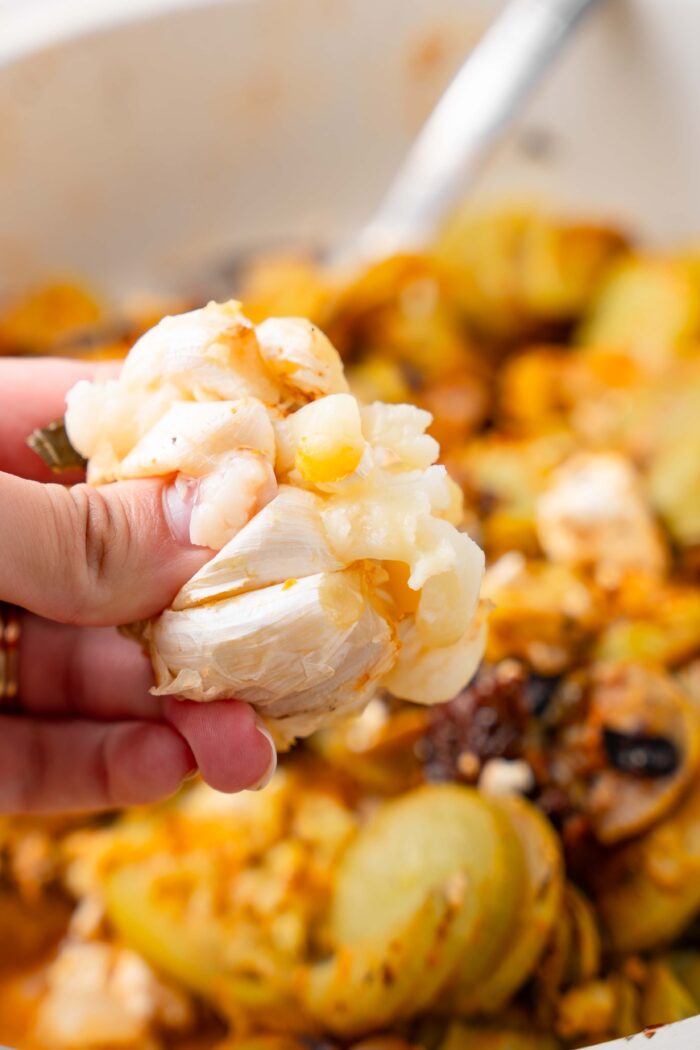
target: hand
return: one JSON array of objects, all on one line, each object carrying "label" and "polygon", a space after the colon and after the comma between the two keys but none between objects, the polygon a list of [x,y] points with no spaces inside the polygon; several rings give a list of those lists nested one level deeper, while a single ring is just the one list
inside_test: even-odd
[{"label": "hand", "polygon": [[21,607],[18,702],[0,701],[0,812],[62,812],[149,803],[171,795],[196,768],[211,786],[230,793],[257,784],[273,767],[275,752],[250,706],[233,700],[201,704],[152,697],[150,663],[136,644],[120,636],[113,626],[156,615],[213,552],[189,544],[189,512],[166,481],[120,482],[98,488],[56,484],[50,472],[24,442],[30,431],[63,416],[65,392],[79,379],[114,373],[116,366],[57,360],[0,358],[0,599]]}]

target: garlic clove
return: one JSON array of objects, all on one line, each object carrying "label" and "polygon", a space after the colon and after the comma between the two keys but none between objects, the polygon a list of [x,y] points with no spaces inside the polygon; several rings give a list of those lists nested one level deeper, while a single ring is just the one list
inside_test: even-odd
[{"label": "garlic clove", "polygon": [[167,610],[150,626],[147,634],[155,656],[156,684],[154,695],[174,695],[193,700],[209,700],[233,697],[254,703],[262,713],[279,719],[308,711],[310,702],[322,718],[334,699],[336,708],[351,705],[392,663],[396,645],[391,627],[364,594],[362,570],[352,569],[341,572],[318,574],[298,580],[291,585],[277,584],[180,611]]},{"label": "garlic clove", "polygon": [[282,484],[275,499],[249,521],[245,527],[183,586],[173,602],[172,609],[179,610],[261,587],[344,568],[343,563],[330,550],[319,511],[320,499],[309,492]]},{"label": "garlic clove", "polygon": [[248,396],[258,397],[267,404],[276,404],[280,399],[280,388],[262,358],[253,326],[240,312],[240,304],[234,301],[221,304],[211,302],[204,308],[165,318],[142,336],[131,349],[122,369],[121,382],[133,387],[152,388],[168,383],[177,387],[182,396],[204,401],[213,399],[234,400]]},{"label": "garlic clove", "polygon": [[425,645],[415,624],[407,621],[399,625],[398,632],[401,646],[395,665],[383,676],[382,685],[397,698],[423,704],[429,704],[446,702],[458,694],[473,676],[483,656],[486,638],[486,625],[477,620],[471,623],[462,637],[449,646],[435,648]]},{"label": "garlic clove", "polygon": [[358,404],[352,395],[340,393],[327,396],[302,407],[289,418],[289,427],[294,447],[294,467],[304,481],[311,484],[324,484],[338,482],[352,474],[359,465],[365,451],[366,443],[363,434]]},{"label": "garlic clove", "polygon": [[314,398],[330,394],[347,392],[348,388],[340,355],[325,334],[311,322],[302,317],[269,318],[257,326],[257,337],[261,355],[271,371],[281,383],[295,391]]},{"label": "garlic clove", "polygon": [[190,522],[190,539],[193,544],[219,550],[232,540],[245,525],[276,496],[278,489],[274,469],[269,459],[257,452],[245,449],[239,449],[217,459],[216,468],[198,481]]},{"label": "garlic clove", "polygon": [[409,404],[387,404],[376,402],[360,409],[363,433],[368,442],[375,448],[380,448],[394,453],[404,469],[425,469],[435,463],[439,455],[439,443],[425,432],[432,421],[432,414]]},{"label": "garlic clove", "polygon": [[215,468],[217,458],[235,449],[252,449],[266,456],[272,464],[276,454],[275,434],[269,414],[263,403],[256,398],[249,397],[233,401],[193,402],[179,402],[173,405],[133,448],[120,465],[120,475],[126,478],[161,476],[179,472],[198,478]]}]

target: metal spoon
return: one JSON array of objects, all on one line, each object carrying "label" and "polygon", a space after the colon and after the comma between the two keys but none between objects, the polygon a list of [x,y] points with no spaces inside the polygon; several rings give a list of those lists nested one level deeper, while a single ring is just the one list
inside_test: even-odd
[{"label": "metal spoon", "polygon": [[[469,55],[428,118],[375,213],[354,237],[329,251],[317,253],[326,266],[342,273],[392,252],[419,248],[429,240],[439,223],[463,195],[476,176],[505,128],[511,125],[537,82],[542,78],[583,14],[601,0],[510,0]],[[218,264],[207,274],[199,270],[189,287],[196,289],[194,299],[228,297],[240,282],[252,261],[272,245],[245,250]],[[66,340],[53,352],[77,356],[91,352],[94,347],[129,328],[129,322],[117,318]]]},{"label": "metal spoon", "polygon": [[[429,242],[440,222],[465,194],[503,133],[509,127],[583,15],[601,0],[510,0],[459,69],[425,123],[374,214],[364,226],[348,240],[328,250],[313,250],[308,244],[296,246],[301,254],[313,257],[341,275],[378,258],[399,251],[417,249]],[[209,276],[197,275],[209,295],[220,289],[225,296],[242,281],[252,262],[281,248],[293,254],[295,245],[274,243],[241,250],[219,264]]]},{"label": "metal spoon", "polygon": [[427,120],[374,215],[354,238],[329,255],[331,265],[349,267],[398,250],[419,247],[430,239],[440,221],[465,193],[505,128],[510,125],[531,92],[551,64],[578,21],[599,0],[510,0],[459,70]]}]

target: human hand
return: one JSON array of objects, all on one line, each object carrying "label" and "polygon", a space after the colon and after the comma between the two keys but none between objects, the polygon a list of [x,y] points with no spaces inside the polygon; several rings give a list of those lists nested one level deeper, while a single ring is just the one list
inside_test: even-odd
[{"label": "human hand", "polygon": [[0,699],[0,812],[64,812],[149,803],[169,796],[196,768],[213,788],[230,792],[256,785],[274,768],[275,752],[250,706],[233,700],[201,704],[151,696],[152,675],[149,661],[136,644],[120,636],[113,627],[157,614],[213,552],[189,544],[189,510],[166,481],[119,482],[99,488],[56,484],[50,472],[24,443],[30,432],[63,415],[65,392],[78,380],[116,371],[113,365],[59,360],[0,358],[0,600],[20,607],[20,643],[17,699]]}]

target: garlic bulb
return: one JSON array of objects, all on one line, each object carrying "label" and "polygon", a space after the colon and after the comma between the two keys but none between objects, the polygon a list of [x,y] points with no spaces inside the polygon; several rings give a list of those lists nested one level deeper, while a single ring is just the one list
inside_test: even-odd
[{"label": "garlic bulb", "polygon": [[484,555],[467,535],[458,531],[462,495],[437,461],[439,446],[426,432],[431,415],[410,405],[360,404],[348,391],[340,358],[328,339],[310,322],[296,318],[269,319],[255,328],[232,301],[164,319],[135,344],[118,379],[100,385],[82,381],[69,392],[65,423],[72,444],[88,461],[88,481],[97,484],[121,478],[169,476],[196,492],[190,528],[191,541],[217,551],[145,631],[157,682],[153,692],[201,701],[235,697],[255,705],[281,745],[362,708],[382,688],[419,704],[445,700],[461,689],[474,672],[483,651],[484,633],[477,612]]}]

